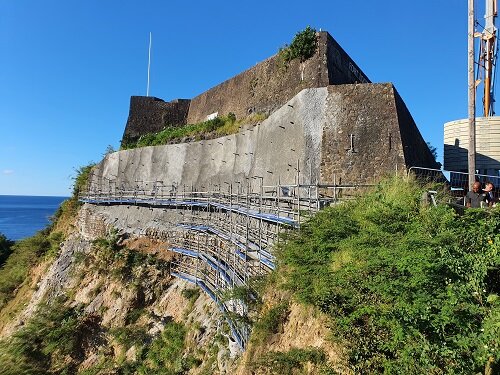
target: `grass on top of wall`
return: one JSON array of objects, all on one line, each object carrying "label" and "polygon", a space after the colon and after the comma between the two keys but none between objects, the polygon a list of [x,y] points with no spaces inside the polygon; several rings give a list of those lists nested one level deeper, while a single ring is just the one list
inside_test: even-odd
[{"label": "grass on top of wall", "polygon": [[198,141],[204,139],[211,139],[231,134],[237,133],[243,125],[256,124],[267,118],[265,114],[257,113],[242,119],[237,119],[233,113],[230,113],[226,116],[219,117],[209,120],[193,124],[189,124],[178,127],[168,127],[161,131],[156,133],[150,133],[143,135],[136,140],[123,138],[120,150],[123,150],[149,146],[154,146],[191,141]]}]

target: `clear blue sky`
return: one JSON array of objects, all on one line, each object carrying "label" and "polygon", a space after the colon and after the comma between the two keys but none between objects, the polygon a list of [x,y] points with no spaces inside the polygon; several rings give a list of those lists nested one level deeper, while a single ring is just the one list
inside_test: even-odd
[{"label": "clear blue sky", "polygon": [[323,1],[246,1],[120,1],[2,0],[0,4],[0,194],[45,195],[69,195],[75,168],[99,160],[109,144],[118,149],[128,114],[130,96],[146,94],[148,32],[153,32],[153,41],[150,94],[168,101],[175,98],[190,98],[276,53],[279,47],[291,41],[296,32],[308,26],[328,31],[344,48],[373,82],[392,82],[404,99],[424,138],[438,148],[439,158],[442,159],[443,122],[467,117],[467,2],[438,0],[406,1],[395,0]]}]

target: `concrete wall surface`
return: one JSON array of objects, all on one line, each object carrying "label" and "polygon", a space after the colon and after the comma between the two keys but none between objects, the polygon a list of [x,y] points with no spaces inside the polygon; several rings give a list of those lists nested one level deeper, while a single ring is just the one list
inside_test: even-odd
[{"label": "concrete wall surface", "polygon": [[391,84],[354,84],[305,89],[260,124],[243,130],[240,133],[211,140],[162,146],[154,146],[122,151],[110,154],[94,169],[92,179],[105,191],[112,180],[115,187],[132,187],[161,180],[165,186],[194,186],[198,187],[234,181],[245,182],[247,178],[261,177],[265,185],[295,184],[299,165],[301,183],[371,183],[384,174],[414,166],[437,167],[428,149],[409,113]]},{"label": "concrete wall surface", "polygon": [[118,186],[134,186],[140,183],[162,180],[164,185],[204,186],[210,183],[217,184],[227,181],[238,181],[245,182],[247,177],[258,176],[262,177],[265,184],[277,184],[279,180],[286,185],[295,183],[297,174],[296,167],[298,162],[304,179],[308,180],[311,175],[314,182],[319,174],[321,155],[321,144],[327,88],[305,89],[259,125],[245,129],[240,133],[212,140],[170,145],[146,147],[116,152],[109,155],[95,168],[92,176],[105,190],[110,179]]}]

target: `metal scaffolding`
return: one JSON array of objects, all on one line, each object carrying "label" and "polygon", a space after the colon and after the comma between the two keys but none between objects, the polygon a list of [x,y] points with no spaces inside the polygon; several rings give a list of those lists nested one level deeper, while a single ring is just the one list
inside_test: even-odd
[{"label": "metal scaffolding", "polygon": [[177,220],[175,228],[168,233],[169,250],[177,254],[171,265],[170,274],[200,286],[216,303],[225,316],[233,336],[241,348],[245,348],[251,330],[246,321],[247,307],[242,301],[228,297],[235,287],[247,287],[250,280],[268,273],[275,269],[275,258],[273,254],[273,246],[278,243],[282,234],[300,228],[301,224],[323,207],[329,206],[356,194],[357,190],[367,185],[301,184],[298,173],[294,184],[263,185],[263,177],[248,178],[243,182],[224,182],[198,188],[174,183],[168,186],[161,181],[136,181],[132,187],[111,179],[91,179],[87,190],[80,195],[79,201],[96,205],[132,205],[165,210],[174,210],[182,219]]}]

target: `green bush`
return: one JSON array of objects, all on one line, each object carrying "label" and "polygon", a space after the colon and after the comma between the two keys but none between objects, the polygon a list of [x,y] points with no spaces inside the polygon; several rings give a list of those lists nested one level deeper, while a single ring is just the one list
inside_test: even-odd
[{"label": "green bush", "polygon": [[258,320],[254,324],[252,335],[252,340],[256,343],[261,343],[265,342],[270,335],[277,334],[284,323],[288,317],[290,312],[289,301],[284,301],[272,307],[260,316]]},{"label": "green bush", "polygon": [[1,374],[20,374],[75,373],[77,361],[74,360],[81,354],[83,334],[86,330],[86,320],[82,318],[81,309],[66,307],[63,299],[57,299],[54,303],[41,305],[38,311],[26,325],[20,329],[7,341],[0,341],[0,363],[2,363]]},{"label": "green bush", "polygon": [[143,346],[147,344],[149,337],[144,327],[132,326],[127,326],[123,327],[112,328],[109,332],[116,340],[120,344],[124,346],[127,350],[134,345],[138,346]]},{"label": "green bush", "polygon": [[12,252],[12,246],[14,243],[14,241],[8,240],[4,235],[0,233],[0,267],[3,265],[8,258]]},{"label": "green bush", "polygon": [[230,112],[229,113],[227,116],[228,121],[232,123],[235,123],[236,121],[236,115],[234,113]]},{"label": "green bush", "polygon": [[302,62],[308,59],[313,56],[317,49],[317,41],[316,30],[308,26],[305,29],[297,33],[296,34],[290,45],[286,45],[280,49],[278,54],[281,60],[287,65],[291,60],[298,58]]},{"label": "green bush", "polygon": [[89,177],[92,169],[95,165],[95,163],[89,163],[88,165],[80,167],[76,170],[76,175],[74,178],[74,182],[72,198],[77,199],[80,192],[85,191],[87,187]]},{"label": "green bush", "polygon": [[154,340],[148,348],[142,362],[137,369],[137,374],[159,374],[171,375],[183,373],[185,363],[183,363],[182,356],[184,350],[186,330],[182,324],[171,321],[166,325],[164,330],[159,337]]},{"label": "green bush", "polygon": [[198,288],[188,288],[182,290],[181,295],[188,300],[189,300],[190,304],[194,304],[194,303],[198,298],[200,294],[200,289]]},{"label": "green bush", "polygon": [[289,47],[291,51],[292,58],[300,58],[301,61],[304,61],[313,56],[316,51],[317,45],[316,30],[311,28],[312,27],[308,26],[302,31],[297,33]]},{"label": "green bush", "polygon": [[143,135],[138,140],[128,139],[124,139],[121,146],[121,150],[140,147],[164,145],[177,140],[180,140],[185,137],[193,137],[197,139],[201,139],[203,135],[214,132],[223,127],[234,124],[236,120],[236,116],[232,113],[229,113],[229,115],[225,117],[217,117],[213,119],[194,124],[189,124],[177,127],[168,127],[161,131],[156,133],[151,133]]},{"label": "green bush", "polygon": [[372,193],[353,202],[324,210],[310,220],[299,233],[294,234],[278,251],[279,264],[286,277],[286,287],[293,291],[299,301],[316,306],[332,318],[333,334],[349,348],[351,364],[357,373],[400,373],[411,374],[434,373],[475,373],[481,371],[490,357],[497,363],[500,356],[499,330],[500,320],[497,296],[500,292],[500,210],[467,210],[464,216],[457,216],[453,210],[444,205],[434,208],[421,208],[419,203],[422,190],[414,181],[394,178],[382,182]]},{"label": "green bush", "polygon": [[143,307],[138,307],[136,306],[128,311],[125,320],[127,324],[133,324],[137,322],[141,316],[142,316],[148,311]]},{"label": "green bush", "polygon": [[268,352],[253,365],[258,369],[266,369],[266,372],[272,374],[292,374],[294,370],[299,370],[303,371],[306,364],[311,363],[317,365],[326,363],[326,356],[324,352],[315,348],[305,349],[292,348],[287,352]]}]

